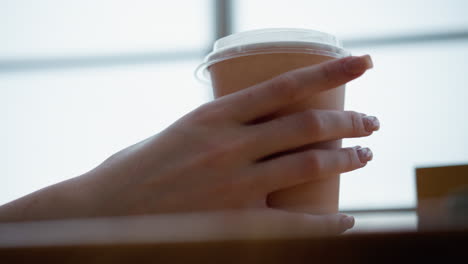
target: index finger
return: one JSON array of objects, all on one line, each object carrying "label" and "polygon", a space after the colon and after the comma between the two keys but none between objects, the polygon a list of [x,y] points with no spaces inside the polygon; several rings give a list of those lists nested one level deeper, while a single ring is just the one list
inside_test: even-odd
[{"label": "index finger", "polygon": [[314,94],[330,89],[335,88],[361,76],[366,70],[373,67],[372,61],[369,55],[362,56],[351,56],[293,70],[279,75],[271,79],[227,96],[220,98],[219,103],[225,104],[228,115],[236,120],[245,123],[274,113],[286,106],[302,100]]}]

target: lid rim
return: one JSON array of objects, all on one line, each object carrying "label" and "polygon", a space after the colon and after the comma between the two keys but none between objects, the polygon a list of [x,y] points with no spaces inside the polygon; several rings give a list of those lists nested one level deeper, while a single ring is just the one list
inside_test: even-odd
[{"label": "lid rim", "polygon": [[[251,43],[256,43],[273,42],[293,36],[294,41],[300,41],[307,42],[313,39],[317,42],[317,40],[321,40],[320,43],[332,45],[338,47],[343,47],[341,41],[335,36],[331,34],[324,32],[316,30],[303,28],[265,28],[259,29],[250,30],[232,34],[219,39],[214,42],[213,47],[213,51],[224,48],[228,46],[244,45]],[[261,40],[253,41],[254,39],[259,37],[259,36],[267,39],[262,41]],[[251,40],[246,42],[242,42],[239,40],[247,40]],[[285,36],[284,34],[290,34],[289,36]],[[275,40],[275,37],[279,37],[280,38]]]},{"label": "lid rim", "polygon": [[279,53],[275,51],[278,51],[282,52],[287,51],[297,51],[300,53],[311,53],[306,51],[314,50],[328,52],[340,55],[340,54],[344,55],[350,53],[343,48],[332,45],[317,42],[305,41],[276,41],[274,42],[253,43],[242,45],[238,45],[228,46],[218,50],[214,50],[205,56],[204,62],[208,62],[212,59],[219,59],[215,55],[229,54],[234,53],[242,54],[247,53]]}]

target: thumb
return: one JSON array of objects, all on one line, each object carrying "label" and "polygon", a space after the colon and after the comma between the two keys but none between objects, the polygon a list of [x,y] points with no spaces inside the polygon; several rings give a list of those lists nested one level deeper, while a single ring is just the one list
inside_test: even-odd
[{"label": "thumb", "polygon": [[258,234],[281,235],[297,237],[298,236],[312,237],[317,236],[327,236],[338,235],[353,227],[355,222],[354,217],[343,214],[321,215],[316,215],[287,211],[279,209],[267,208],[269,209],[263,210],[245,211],[242,213],[237,212],[230,220],[235,220],[234,222],[244,227],[248,225],[250,231],[254,231]]},{"label": "thumb", "polygon": [[305,217],[305,223],[307,223],[306,229],[314,232],[318,235],[324,235],[322,236],[331,235],[336,235],[340,234],[353,227],[355,223],[355,220],[353,216],[349,216],[344,214],[324,215],[313,215],[305,214],[304,219]]}]

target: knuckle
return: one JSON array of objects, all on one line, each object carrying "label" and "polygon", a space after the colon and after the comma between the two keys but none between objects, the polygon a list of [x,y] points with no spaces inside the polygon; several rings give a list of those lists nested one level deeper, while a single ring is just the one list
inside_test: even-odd
[{"label": "knuckle", "polygon": [[229,160],[229,158],[232,154],[234,150],[234,147],[230,144],[224,144],[213,142],[205,144],[204,148],[204,152],[201,159],[200,164],[204,166],[205,167],[215,167],[213,166],[224,164],[223,160]]},{"label": "knuckle", "polygon": [[214,103],[212,102],[211,102],[203,104],[194,110],[188,115],[189,119],[195,122],[196,123],[205,123],[205,122],[214,120],[216,116],[215,114],[216,112],[216,107]]},{"label": "knuckle", "polygon": [[242,158],[239,154],[245,147],[246,143],[243,137],[239,137],[237,140],[233,135],[229,136],[223,135],[221,136],[217,136],[200,140],[196,146],[193,146],[195,149],[190,151],[198,150],[197,154],[194,154],[192,159],[194,166],[199,167],[207,168],[222,167],[231,166],[240,159]]},{"label": "knuckle", "polygon": [[361,114],[358,113],[353,111],[348,111],[347,114],[351,122],[351,133],[354,135],[360,135],[364,133],[364,131]]},{"label": "knuckle", "polygon": [[323,162],[318,153],[314,151],[308,151],[304,153],[304,157],[302,161],[302,168],[305,173],[310,176],[307,177],[318,177],[323,170],[323,166],[324,166]]},{"label": "knuckle", "polygon": [[292,99],[296,97],[296,91],[295,87],[299,86],[298,85],[298,80],[292,75],[288,73],[285,73],[280,75],[276,77],[271,81],[270,88],[271,92],[277,97],[289,99]]},{"label": "knuckle", "polygon": [[310,136],[316,137],[316,141],[320,139],[321,135],[323,135],[326,128],[326,122],[321,114],[315,111],[307,111],[301,123],[303,124],[304,129],[306,133]]},{"label": "knuckle", "polygon": [[307,138],[311,138],[315,140],[320,140],[322,134],[324,130],[324,121],[320,114],[312,110],[299,113],[294,116],[291,121],[292,122],[292,126],[298,134],[302,137]]},{"label": "knuckle", "polygon": [[357,157],[356,156],[356,150],[353,148],[346,148],[348,149],[344,149],[345,161],[343,164],[342,171],[348,171],[352,170],[355,166]]}]

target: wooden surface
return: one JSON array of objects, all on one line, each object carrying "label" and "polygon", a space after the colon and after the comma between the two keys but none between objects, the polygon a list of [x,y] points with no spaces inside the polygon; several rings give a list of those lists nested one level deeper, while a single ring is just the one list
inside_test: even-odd
[{"label": "wooden surface", "polygon": [[336,236],[317,236],[302,227],[282,226],[280,222],[267,223],[263,221],[256,222],[251,219],[238,219],[231,221],[232,217],[220,215],[215,221],[193,215],[187,216],[156,216],[71,220],[0,224],[0,263],[40,263],[44,262],[71,263],[222,263],[397,263],[404,261],[413,260],[418,262],[439,260],[448,263],[458,257],[466,260],[466,247],[468,243],[468,231],[452,230],[424,232],[406,231],[355,233]]}]

